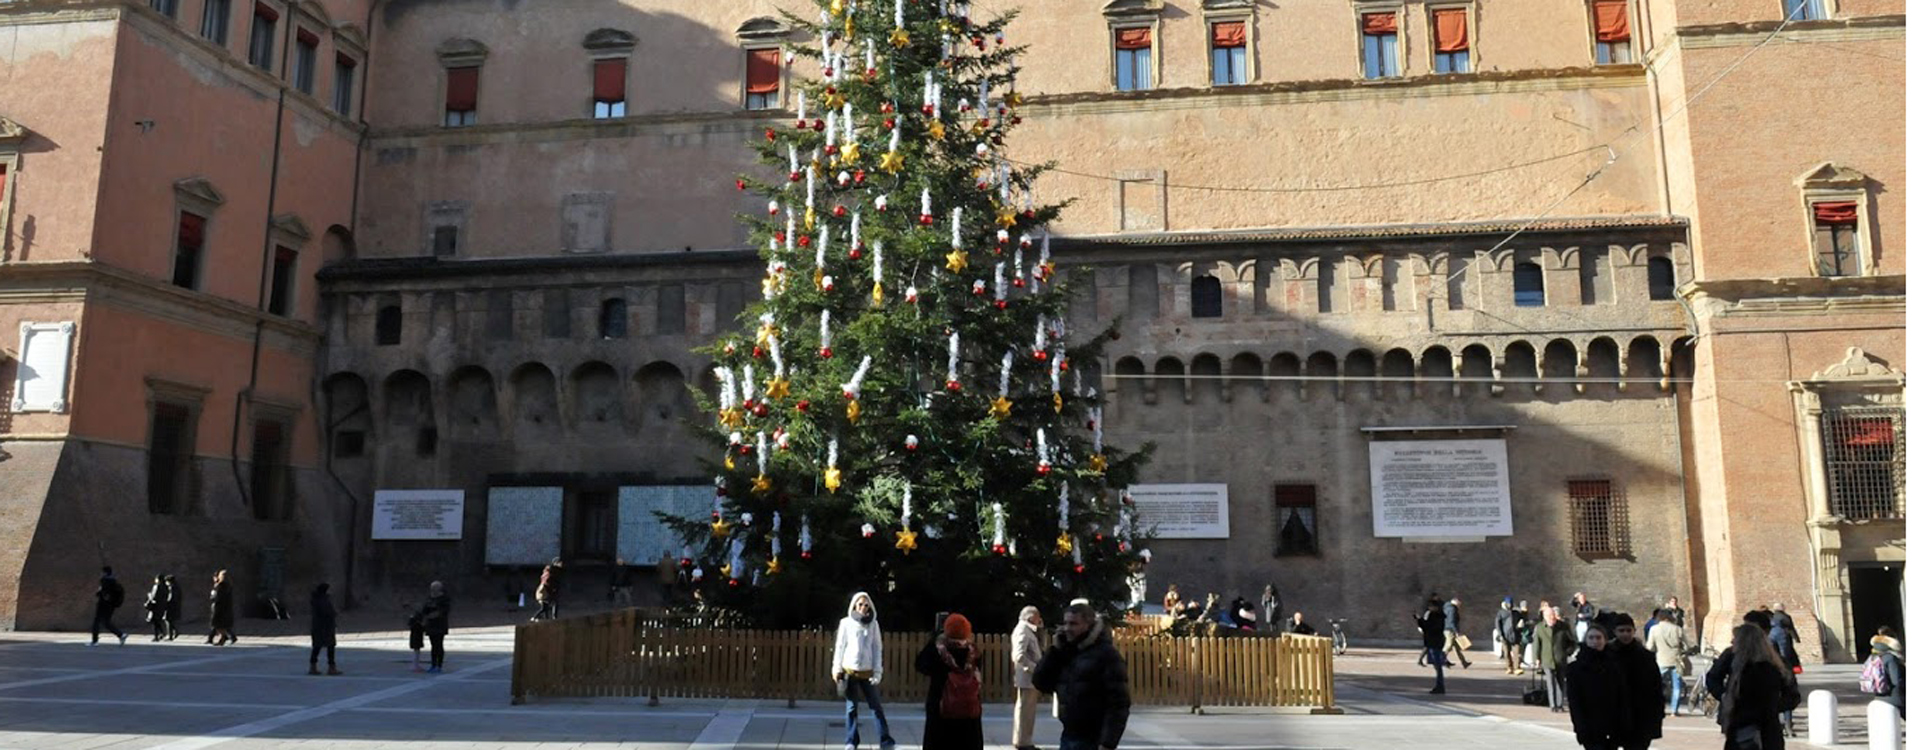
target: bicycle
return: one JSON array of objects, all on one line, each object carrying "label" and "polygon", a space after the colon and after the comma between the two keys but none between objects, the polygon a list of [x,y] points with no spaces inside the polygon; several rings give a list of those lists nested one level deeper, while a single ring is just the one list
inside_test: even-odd
[{"label": "bicycle", "polygon": [[1347,640],[1343,626],[1347,618],[1329,618],[1330,631],[1329,636],[1332,642],[1333,654],[1342,655],[1347,651]]}]

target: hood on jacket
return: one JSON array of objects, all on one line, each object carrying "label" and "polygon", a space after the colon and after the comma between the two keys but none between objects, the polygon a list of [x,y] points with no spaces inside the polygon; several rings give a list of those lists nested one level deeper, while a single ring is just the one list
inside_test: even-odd
[{"label": "hood on jacket", "polygon": [[1093,646],[1104,640],[1111,639],[1107,633],[1103,617],[1095,615],[1092,625],[1084,636],[1074,643],[1077,649],[1085,649]]},{"label": "hood on jacket", "polygon": [[846,617],[857,621],[856,605],[862,599],[866,599],[876,622],[878,617],[878,610],[877,606],[872,599],[865,591],[853,593],[848,602]]}]

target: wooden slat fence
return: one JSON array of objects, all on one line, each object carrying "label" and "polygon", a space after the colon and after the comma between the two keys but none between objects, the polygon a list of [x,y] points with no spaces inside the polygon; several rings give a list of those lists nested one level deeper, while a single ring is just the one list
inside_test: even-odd
[{"label": "wooden slat fence", "polygon": [[[834,632],[719,629],[708,623],[665,617],[656,612],[628,609],[594,615],[520,625],[515,630],[511,699],[517,704],[536,697],[637,697],[664,698],[836,700],[829,670]],[[1123,633],[1114,643],[1127,661],[1132,700],[1141,705],[1290,707],[1335,712],[1330,640],[1301,636],[1206,638],[1137,637]],[[884,675],[879,688],[885,702],[918,703],[925,700],[927,680],[912,667],[928,636],[920,633],[890,633],[883,636]],[[983,702],[1004,703],[1013,701],[1009,635],[980,633],[975,640],[981,651]]]}]

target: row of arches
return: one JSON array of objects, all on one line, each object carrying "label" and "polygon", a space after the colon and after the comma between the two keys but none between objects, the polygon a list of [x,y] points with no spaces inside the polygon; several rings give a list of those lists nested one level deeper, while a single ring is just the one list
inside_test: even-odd
[{"label": "row of arches", "polygon": [[1527,340],[1470,343],[1456,348],[1436,344],[1417,351],[1397,347],[1378,354],[1368,349],[1353,349],[1344,354],[1323,350],[1305,354],[1282,352],[1267,357],[1245,351],[1223,357],[1215,353],[1149,358],[1127,355],[1113,361],[1115,398],[1136,398],[1151,404],[1170,391],[1191,402],[1196,392],[1217,394],[1221,400],[1232,400],[1237,392],[1255,391],[1263,400],[1290,390],[1302,399],[1325,395],[1338,399],[1357,392],[1380,398],[1450,395],[1462,396],[1479,389],[1496,396],[1512,390],[1539,395],[1604,393],[1669,393],[1677,380],[1691,379],[1691,343],[1683,336],[1664,341],[1652,335],[1639,335],[1622,342],[1611,336],[1596,336],[1579,341],[1558,337],[1539,345]]}]

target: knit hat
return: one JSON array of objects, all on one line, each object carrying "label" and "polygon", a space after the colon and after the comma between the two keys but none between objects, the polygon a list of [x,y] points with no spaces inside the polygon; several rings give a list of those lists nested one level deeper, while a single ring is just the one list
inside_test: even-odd
[{"label": "knit hat", "polygon": [[954,613],[949,615],[944,624],[944,633],[949,640],[970,640],[973,634],[970,621],[964,616],[958,613]]}]

